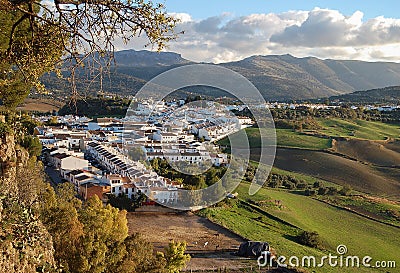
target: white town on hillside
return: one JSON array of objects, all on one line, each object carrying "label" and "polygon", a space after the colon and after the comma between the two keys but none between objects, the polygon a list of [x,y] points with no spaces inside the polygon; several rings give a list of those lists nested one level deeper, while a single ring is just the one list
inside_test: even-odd
[{"label": "white town on hillside", "polygon": [[[59,126],[43,126],[35,128],[35,134],[41,142],[44,148],[43,158],[47,164],[47,168],[52,168],[57,171],[62,179],[74,184],[76,191],[85,199],[95,195],[106,201],[107,194],[119,195],[124,194],[130,198],[139,193],[144,193],[148,197],[146,204],[175,202],[178,196],[178,192],[182,187],[179,183],[158,175],[146,162],[155,158],[166,159],[170,162],[185,162],[198,165],[207,161],[216,166],[228,165],[228,155],[220,152],[219,147],[212,143],[254,123],[250,118],[234,116],[229,110],[238,106],[217,106],[210,102],[205,105],[185,105],[184,101],[155,103],[150,100],[137,102],[135,109],[130,109],[130,114],[123,118],[98,118],[94,120],[86,117],[70,116],[57,116]],[[41,121],[45,121],[45,117],[35,117]]]},{"label": "white town on hillside", "polygon": [[[62,178],[74,184],[77,192],[84,198],[88,198],[93,195],[97,195],[105,201],[108,193],[119,195],[124,194],[131,198],[138,193],[144,193],[148,198],[148,204],[154,204],[154,200],[160,204],[175,202],[179,191],[182,187],[179,183],[158,175],[145,163],[156,158],[166,159],[170,163],[185,162],[190,164],[222,166],[229,164],[228,155],[221,152],[218,146],[213,143],[218,140],[230,135],[241,129],[252,125],[253,121],[247,117],[237,117],[229,111],[235,110],[240,111],[244,109],[245,105],[220,105],[215,102],[191,103],[186,105],[184,100],[166,102],[162,101],[158,102],[149,99],[133,103],[127,114],[124,118],[98,118],[94,120],[86,117],[70,116],[57,116],[58,126],[45,126],[35,128],[35,134],[40,140],[45,149],[44,158],[49,168],[55,168]],[[260,108],[296,109],[304,107],[320,109],[341,107],[334,105],[302,103],[282,103],[274,102],[255,105],[251,107]],[[379,111],[394,111],[399,105],[374,106],[366,105],[364,106],[351,106],[352,109],[362,108],[370,110],[375,109]],[[34,118],[42,122],[46,121],[49,117],[42,116]]]}]

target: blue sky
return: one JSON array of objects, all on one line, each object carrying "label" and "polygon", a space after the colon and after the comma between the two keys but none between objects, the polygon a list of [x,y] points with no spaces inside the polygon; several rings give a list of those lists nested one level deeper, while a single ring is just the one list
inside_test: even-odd
[{"label": "blue sky", "polygon": [[[371,61],[383,61],[400,62],[400,0],[361,0],[357,1],[343,0],[333,0],[329,1],[317,0],[245,0],[154,0],[165,5],[167,12],[182,20],[176,27],[177,32],[185,31],[176,41],[170,42],[167,50],[177,52],[189,60],[219,63],[239,60],[254,55],[274,55],[289,54],[299,57],[313,56],[324,59],[347,59]],[[148,42],[142,37],[135,40],[134,49],[140,49]]]},{"label": "blue sky", "polygon": [[350,15],[359,10],[363,12],[366,19],[382,16],[390,18],[400,18],[400,0],[352,0],[331,0],[327,1],[305,0],[248,0],[246,1],[238,0],[166,0],[164,1],[156,1],[165,4],[169,12],[190,13],[194,19],[203,19],[212,16],[218,15],[224,12],[230,12],[237,16],[241,16],[256,13],[279,13],[291,10],[311,10],[316,7],[339,10],[344,14]]}]

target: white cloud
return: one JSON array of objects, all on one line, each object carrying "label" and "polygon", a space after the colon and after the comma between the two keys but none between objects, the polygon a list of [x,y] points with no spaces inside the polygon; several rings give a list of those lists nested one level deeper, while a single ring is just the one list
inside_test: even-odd
[{"label": "white cloud", "polygon": [[296,56],[314,56],[322,58],[375,60],[388,60],[400,62],[400,19],[379,17],[364,21],[363,14],[360,10],[350,15],[345,15],[336,10],[316,8],[310,11],[290,11],[282,13],[255,14],[239,17],[234,17],[228,13],[200,20],[194,20],[189,14],[179,13],[172,14],[181,20],[175,31],[186,31],[175,41],[170,43],[168,50],[181,53],[185,58],[196,61],[221,62],[232,61],[253,55],[282,54],[289,53]]},{"label": "white cloud", "polygon": [[184,13],[170,13],[168,14],[180,20],[181,23],[189,22],[192,21],[192,18],[190,14]]}]

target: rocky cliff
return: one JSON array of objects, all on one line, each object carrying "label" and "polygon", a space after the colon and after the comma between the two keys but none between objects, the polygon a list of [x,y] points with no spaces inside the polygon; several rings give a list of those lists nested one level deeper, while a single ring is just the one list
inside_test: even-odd
[{"label": "rocky cliff", "polygon": [[37,194],[34,187],[29,187],[31,177],[26,175],[28,166],[29,156],[27,151],[15,144],[15,140],[12,133],[4,133],[0,138],[0,247],[0,272],[50,272],[54,265],[52,238],[43,225],[34,209],[37,204]]}]

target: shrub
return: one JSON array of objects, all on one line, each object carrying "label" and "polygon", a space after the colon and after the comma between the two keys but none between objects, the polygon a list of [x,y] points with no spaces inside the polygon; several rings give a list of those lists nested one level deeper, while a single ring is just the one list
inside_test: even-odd
[{"label": "shrub", "polygon": [[308,196],[315,196],[317,193],[317,191],[313,189],[306,189],[305,191],[305,195]]},{"label": "shrub", "polygon": [[329,191],[328,188],[323,187],[319,187],[318,191],[318,195],[326,195],[328,192]]},{"label": "shrub", "polygon": [[300,183],[296,185],[297,189],[305,189],[307,186],[307,184],[305,183]]},{"label": "shrub", "polygon": [[32,137],[34,136],[27,135],[21,140],[20,145],[26,149],[29,153],[30,156],[38,156],[40,155],[42,150],[42,146],[40,140],[36,137]]},{"label": "shrub", "polygon": [[352,188],[348,185],[346,185],[342,187],[339,192],[340,195],[347,196],[351,194],[352,190]]},{"label": "shrub", "polygon": [[338,189],[335,187],[329,187],[328,190],[328,194],[331,195],[337,195],[338,193]]},{"label": "shrub", "polygon": [[313,185],[314,188],[320,188],[321,187],[321,183],[319,181],[315,181]]},{"label": "shrub", "polygon": [[303,231],[297,238],[300,244],[315,248],[321,248],[322,245],[320,237],[318,233],[314,231],[314,232]]},{"label": "shrub", "polygon": [[6,123],[0,122],[0,136],[4,136],[7,133],[11,132],[11,130],[10,126]]}]

